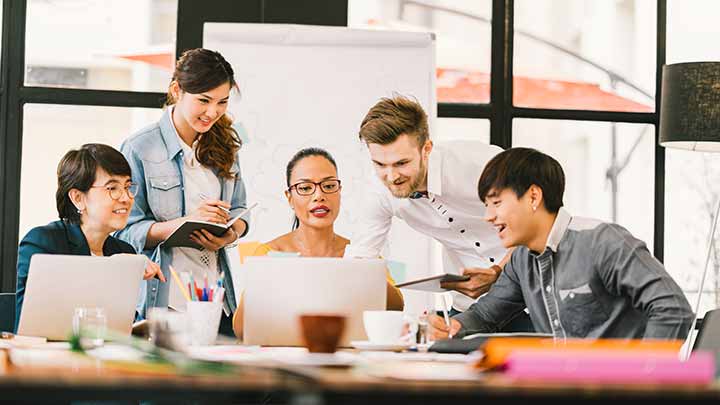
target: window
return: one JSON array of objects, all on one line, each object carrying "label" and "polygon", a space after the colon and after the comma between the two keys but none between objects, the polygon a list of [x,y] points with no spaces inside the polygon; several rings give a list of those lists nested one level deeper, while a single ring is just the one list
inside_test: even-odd
[{"label": "window", "polygon": [[130,0],[121,2],[109,0],[70,0],[62,1],[28,0],[27,8],[25,85],[38,86],[141,91],[165,91],[171,78],[174,56],[177,13],[177,0]]},{"label": "window", "polygon": [[648,112],[654,111],[655,76],[656,0],[593,1],[558,0],[516,0],[515,4],[514,61],[513,101],[516,106],[538,108]]},{"label": "window", "polygon": [[[720,195],[720,161],[717,154],[681,150],[666,148],[665,177],[665,264],[686,292],[692,306],[695,306],[708,247],[708,241],[714,208]],[[668,4],[667,45],[667,64],[687,62],[720,60],[720,50],[709,38],[720,38],[720,29],[715,18],[720,12],[720,3],[712,0],[695,0],[690,8],[686,2],[670,0]],[[710,259],[708,274],[702,295],[699,317],[708,310],[720,307],[720,233],[716,232]]]},{"label": "window", "polygon": [[429,2],[394,0],[349,0],[348,25],[357,28],[381,28],[385,29],[430,31],[436,33],[437,101],[441,103],[488,103],[490,99],[490,78],[491,0],[477,0],[470,2],[459,2],[451,0],[445,0]]},{"label": "window", "polygon": [[20,239],[32,228],[58,219],[55,202],[55,192],[57,185],[56,169],[61,158],[68,151],[79,147],[86,143],[104,143],[119,149],[121,143],[134,132],[159,119],[164,110],[156,109],[28,104],[24,109],[22,160],[20,201],[20,220],[19,233]]},{"label": "window", "polygon": [[490,144],[490,125],[489,120],[479,119],[451,118],[438,118],[436,122],[436,126],[430,137],[436,142],[462,140],[477,141]]},{"label": "window", "polygon": [[565,172],[566,184],[564,199],[565,206],[572,215],[595,218],[620,224],[646,243],[651,253],[653,248],[654,142],[654,127],[649,125],[550,120],[515,119],[513,126],[513,146],[527,146],[543,151],[558,160]]}]

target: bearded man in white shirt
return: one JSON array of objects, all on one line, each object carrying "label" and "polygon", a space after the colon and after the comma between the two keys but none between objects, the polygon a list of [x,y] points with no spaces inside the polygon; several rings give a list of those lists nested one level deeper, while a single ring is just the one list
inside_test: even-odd
[{"label": "bearded man in white shirt", "polygon": [[437,240],[444,248],[444,272],[469,275],[470,281],[443,284],[444,288],[453,289],[453,313],[463,312],[496,281],[508,256],[494,229],[483,219],[486,207],[476,196],[477,181],[486,163],[503,150],[497,146],[471,141],[455,141],[434,145],[429,136],[427,114],[416,101],[400,96],[382,99],[368,112],[361,125],[358,138],[367,145],[376,174],[382,185],[377,184],[369,190],[367,200],[363,206],[363,230],[353,238],[345,253],[346,257],[378,257],[386,241],[394,217],[402,219],[412,228]]}]

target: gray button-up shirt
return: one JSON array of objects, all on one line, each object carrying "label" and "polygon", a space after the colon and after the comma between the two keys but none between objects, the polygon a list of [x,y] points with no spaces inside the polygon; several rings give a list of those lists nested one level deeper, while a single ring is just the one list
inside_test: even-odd
[{"label": "gray button-up shirt", "polygon": [[516,248],[501,275],[486,295],[482,297],[465,312],[454,317],[463,325],[459,336],[476,332],[495,332],[527,306],[536,332],[552,333],[555,338],[583,337],[592,338],[642,338],[685,339],[694,315],[682,291],[666,271],[661,263],[652,256],[643,242],[635,238],[621,226],[590,219],[573,217],[561,207],[549,236],[545,249],[540,255],[523,246]]}]

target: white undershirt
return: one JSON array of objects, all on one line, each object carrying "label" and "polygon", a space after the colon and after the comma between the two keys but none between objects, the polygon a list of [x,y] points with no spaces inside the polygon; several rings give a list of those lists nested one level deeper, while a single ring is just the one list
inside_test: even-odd
[{"label": "white undershirt", "polygon": [[[203,194],[210,199],[220,199],[221,193],[220,181],[211,169],[204,166],[195,159],[195,152],[197,145],[197,139],[193,144],[192,148],[184,142],[173,125],[177,137],[182,149],[182,168],[185,209],[186,214],[192,213],[202,204],[203,200],[199,195]],[[197,283],[198,287],[202,288],[204,278],[207,274],[209,285],[214,285],[219,276],[218,267],[217,252],[203,251],[192,248],[181,247],[172,249],[172,264],[175,269],[181,272],[190,272]],[[170,283],[169,305],[179,310],[185,310],[186,302],[177,285]],[[172,122],[173,105],[167,110]]]}]

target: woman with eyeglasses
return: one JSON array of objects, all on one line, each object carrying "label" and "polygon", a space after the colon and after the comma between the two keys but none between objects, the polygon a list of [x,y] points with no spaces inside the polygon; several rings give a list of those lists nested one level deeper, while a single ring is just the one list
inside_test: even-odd
[{"label": "woman with eyeglasses", "polygon": [[[96,256],[109,256],[122,253],[131,254],[137,253],[132,246],[110,235],[125,227],[138,189],[136,184],[131,181],[131,169],[123,155],[112,147],[102,144],[87,144],[76,150],[72,150],[65,154],[57,168],[58,187],[56,193],[56,206],[60,220],[30,230],[19,244],[17,266],[16,314],[16,330],[20,318],[31,256],[37,253]],[[165,279],[157,264],[149,261],[144,276],[145,281],[157,276],[164,283]]]},{"label": "woman with eyeglasses", "polygon": [[[288,163],[286,169],[286,178],[287,188],[284,194],[295,215],[292,231],[258,247],[253,255],[264,256],[272,251],[298,254],[307,257],[342,257],[349,240],[335,233],[334,224],[340,211],[341,189],[341,181],[338,177],[336,162],[328,152],[319,148],[305,148],[296,153]],[[388,273],[387,278],[387,310],[402,310],[405,305],[401,292],[394,286],[394,282]],[[233,328],[238,339],[242,336],[243,320],[242,296],[233,320]]]},{"label": "woman with eyeglasses", "polygon": [[[122,144],[121,151],[127,158],[133,170],[133,179],[140,187],[127,228],[116,235],[159,263],[165,275],[169,275],[170,264],[177,271],[191,274],[195,280],[207,279],[210,286],[223,278],[225,292],[219,332],[226,335],[233,335],[231,320],[236,304],[226,248],[247,232],[248,224],[244,218],[235,222],[223,236],[216,236],[205,230],[193,232],[191,239],[203,248],[181,247],[166,247],[163,243],[175,229],[188,219],[225,224],[246,207],[246,193],[239,163],[240,138],[232,125],[231,117],[226,113],[232,90],[237,88],[233,69],[220,53],[206,49],[199,48],[186,51],[179,57],[167,94],[166,111],[159,121],[137,132]],[[170,306],[183,312],[186,305],[183,293],[176,283],[161,285],[151,281],[146,284],[146,308]]]}]

